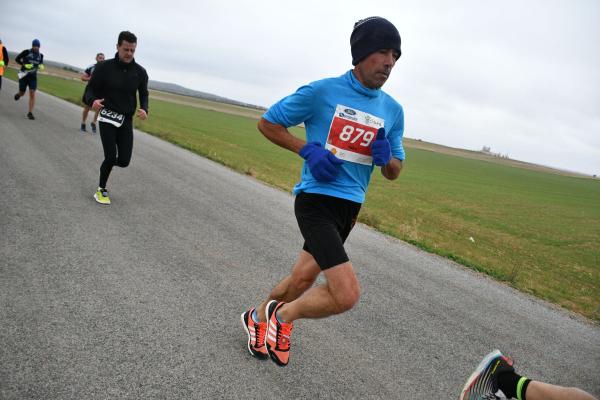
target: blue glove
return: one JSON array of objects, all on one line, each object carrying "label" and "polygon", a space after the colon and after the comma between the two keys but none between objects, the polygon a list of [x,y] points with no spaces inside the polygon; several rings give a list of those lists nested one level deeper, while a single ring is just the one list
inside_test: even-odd
[{"label": "blue glove", "polygon": [[339,165],[343,164],[343,161],[339,159],[332,153],[328,150],[322,147],[321,143],[317,142],[309,142],[300,149],[299,155],[306,160],[311,173],[316,180],[322,182],[329,182],[334,180],[339,171]]},{"label": "blue glove", "polygon": [[387,165],[390,161],[392,157],[390,144],[386,136],[384,128],[379,128],[377,133],[376,140],[372,144],[371,149],[372,153],[373,163],[378,166],[383,166]]}]

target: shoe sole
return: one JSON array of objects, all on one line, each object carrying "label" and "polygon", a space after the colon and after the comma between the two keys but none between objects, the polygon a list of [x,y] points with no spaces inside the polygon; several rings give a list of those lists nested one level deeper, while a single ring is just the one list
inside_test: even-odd
[{"label": "shoe sole", "polygon": [[[251,349],[251,335],[248,329],[247,324],[245,317],[246,313],[248,312],[245,312],[241,314],[241,321],[245,331],[246,331],[248,338],[247,346],[248,350],[252,356],[256,358],[261,360],[265,360],[270,357],[268,355],[262,355],[261,353],[255,352]],[[252,316],[248,316],[249,319]]]},{"label": "shoe sole", "polygon": [[459,400],[471,400],[465,398],[465,392],[470,389],[476,380],[481,374],[489,365],[491,361],[499,356],[502,356],[502,353],[498,350],[494,350],[494,351],[486,355],[473,372],[468,379],[463,387]]},{"label": "shoe sole", "polygon": [[[268,340],[266,338],[265,343],[269,357],[274,363],[281,367],[283,367],[287,366],[287,363],[284,363],[280,361],[276,354],[271,352],[269,347]],[[265,309],[265,314],[267,317],[267,333],[266,333],[268,336],[269,325],[270,321],[269,308],[272,303],[278,304],[278,300],[271,300],[267,305]]]},{"label": "shoe sole", "polygon": [[98,198],[96,193],[94,193],[94,196],[93,196],[96,202],[102,205],[110,205],[110,200],[107,204],[106,202],[101,202]]}]

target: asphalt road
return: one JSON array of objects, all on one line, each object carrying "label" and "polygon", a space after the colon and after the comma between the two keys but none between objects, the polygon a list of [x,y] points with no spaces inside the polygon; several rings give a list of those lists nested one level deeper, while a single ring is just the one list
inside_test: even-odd
[{"label": "asphalt road", "polygon": [[239,314],[265,297],[273,284],[287,273],[302,243],[294,218],[292,196],[140,132],[136,132],[132,164],[126,169],[115,168],[108,184],[113,204],[105,207],[93,201],[103,151],[98,136],[79,134],[80,108],[39,92],[34,121],[26,120],[26,99],[12,100],[17,85],[5,79],[0,95],[0,399],[455,399],[468,375],[485,353],[497,348],[513,356],[519,373],[558,384],[578,386],[600,397],[600,328],[455,264],[358,225],[346,246],[359,275],[363,292],[360,303],[349,313],[322,320],[300,320],[295,324],[290,365],[285,368],[249,357]]}]

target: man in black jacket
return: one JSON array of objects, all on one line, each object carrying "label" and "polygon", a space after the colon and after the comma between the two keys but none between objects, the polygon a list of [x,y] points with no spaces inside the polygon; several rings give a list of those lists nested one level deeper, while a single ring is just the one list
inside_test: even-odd
[{"label": "man in black jacket", "polygon": [[110,201],[106,187],[107,181],[113,166],[127,167],[131,159],[133,144],[133,133],[132,118],[136,110],[137,105],[136,92],[139,93],[140,109],[136,112],[139,119],[146,120],[148,113],[148,76],[146,70],[140,65],[135,62],[134,55],[137,44],[137,37],[129,31],[124,31],[119,34],[115,58],[106,61],[98,65],[88,84],[85,95],[85,102],[94,110],[99,112],[99,123],[100,133],[105,158],[100,168],[99,186],[94,196],[95,200],[100,204],[109,205]]}]

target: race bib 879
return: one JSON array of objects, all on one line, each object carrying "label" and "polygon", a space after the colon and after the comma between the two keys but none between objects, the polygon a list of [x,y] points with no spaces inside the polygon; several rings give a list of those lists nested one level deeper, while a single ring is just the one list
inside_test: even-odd
[{"label": "race bib 879", "polygon": [[124,120],[124,115],[108,109],[103,107],[100,112],[98,117],[98,121],[109,123],[113,125],[118,128],[123,124]]},{"label": "race bib 879", "polygon": [[384,126],[384,120],[364,112],[345,106],[338,104],[333,118],[330,127],[325,148],[331,151],[337,158],[356,163],[367,165],[372,165],[371,146],[376,137],[377,130]]}]

